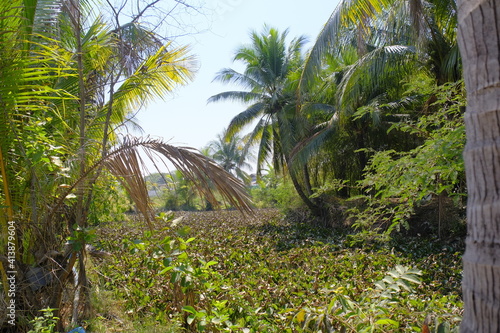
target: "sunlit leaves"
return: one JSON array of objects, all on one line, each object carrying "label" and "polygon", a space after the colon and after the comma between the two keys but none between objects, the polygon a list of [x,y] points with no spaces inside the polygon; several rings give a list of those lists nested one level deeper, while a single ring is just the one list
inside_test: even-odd
[{"label": "sunlit leaves", "polygon": [[[351,248],[341,232],[315,227],[309,224],[285,219],[273,210],[260,210],[254,218],[244,219],[237,213],[232,211],[183,213],[184,218],[174,229],[189,227],[193,239],[182,247],[173,230],[164,232],[142,249],[145,253],[129,257],[121,254],[121,239],[141,237],[140,232],[129,225],[119,226],[119,231],[109,229],[103,230],[103,238],[107,248],[116,250],[117,260],[112,263],[99,265],[101,272],[114,279],[105,279],[108,288],[112,288],[118,297],[127,294],[126,308],[136,309],[137,319],[168,309],[172,311],[171,320],[186,321],[190,328],[207,331],[242,330],[261,332],[284,332],[291,327],[298,330],[308,327],[328,333],[327,327],[345,327],[347,332],[358,332],[371,328],[385,332],[413,329],[420,326],[429,311],[443,320],[456,324],[460,312],[459,283],[443,289],[437,281],[457,278],[460,274],[460,253],[442,253],[439,242],[414,238],[390,243],[385,247],[369,249]],[[177,291],[166,288],[166,284],[181,280],[181,274],[192,275],[191,284],[197,301],[192,303],[187,299],[177,297]],[[151,258],[155,251],[155,244],[160,244],[167,252],[174,248],[186,253],[182,257],[164,256],[159,261]],[[189,257],[191,269],[186,265],[174,270],[176,260],[186,261]],[[197,269],[209,274],[193,276]],[[164,220],[157,228],[166,227]],[[174,281],[169,275],[176,271]],[[150,289],[146,290],[142,286],[150,284]],[[173,246],[165,247],[175,241]],[[164,265],[163,270],[156,270]]]},{"label": "sunlit leaves", "polygon": [[188,83],[192,76],[192,58],[187,55],[187,48],[174,48],[169,44],[158,49],[156,53],[147,58],[138,68],[134,74],[125,80],[115,94],[113,107],[115,116],[122,120],[124,116],[137,111],[145,105],[149,103],[155,98],[162,98],[172,92],[176,85]]},{"label": "sunlit leaves", "polygon": [[[379,231],[384,231],[388,234],[401,226],[410,227],[409,220],[416,207],[423,205],[435,196],[442,196],[454,198],[458,202],[465,195],[464,180],[464,166],[462,154],[465,143],[465,130],[463,120],[463,111],[465,104],[462,82],[446,85],[436,90],[436,102],[429,108],[437,108],[436,112],[421,116],[417,121],[396,122],[390,130],[399,130],[423,139],[422,144],[411,150],[402,152],[391,150],[376,151],[372,156],[369,164],[365,170],[365,178],[359,183],[369,195],[365,196],[368,204],[365,210],[356,207],[351,211],[356,220],[356,226],[363,230],[367,230],[377,224]],[[437,226],[437,232],[441,233],[441,226]]]}]

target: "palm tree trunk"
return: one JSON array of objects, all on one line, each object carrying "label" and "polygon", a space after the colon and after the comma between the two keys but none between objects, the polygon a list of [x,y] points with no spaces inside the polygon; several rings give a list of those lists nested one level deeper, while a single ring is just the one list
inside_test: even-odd
[{"label": "palm tree trunk", "polygon": [[459,24],[458,39],[463,61],[464,74],[467,91],[468,106],[465,118],[467,135],[467,142],[464,153],[468,192],[467,218],[468,222],[468,234],[466,242],[466,251],[463,258],[464,272],[463,282],[464,316],[461,327],[461,332],[500,332],[500,234],[500,139],[500,27],[499,23],[500,13],[500,0],[462,0],[457,3]]},{"label": "palm tree trunk", "polygon": [[[79,89],[78,93],[79,101],[79,150],[78,154],[79,170],[80,179],[84,179],[87,173],[87,155],[86,142],[87,144],[86,129],[87,122],[86,119],[86,89],[84,77],[83,48],[82,41],[82,16],[80,0],[71,0],[69,4],[71,13],[70,16],[75,34],[76,44],[76,60]],[[91,185],[84,182],[79,184],[76,189],[77,201],[75,207],[76,224],[80,227],[85,227],[87,223],[87,211],[85,203],[85,188]],[[84,259],[83,250],[80,251],[80,269],[78,272],[78,279],[81,285],[76,287],[74,303],[74,310],[72,318],[72,323],[78,322],[79,296],[80,288],[83,288],[85,293],[88,291],[85,267],[83,264]],[[52,300],[56,305],[53,307],[56,309],[54,315],[59,318],[61,299],[64,288],[65,281],[75,263],[77,252],[72,252],[73,259],[69,262],[68,266],[62,276],[61,283],[56,289]],[[58,321],[58,329],[61,329],[62,321]],[[87,304],[84,304],[84,309],[88,308]],[[85,244],[81,244],[82,248],[85,249]],[[68,230],[72,233],[74,230]]]},{"label": "palm tree trunk", "polygon": [[309,170],[306,163],[303,168],[303,173],[304,181],[306,189],[308,196],[310,196],[313,194],[310,178]]},{"label": "palm tree trunk", "polygon": [[323,211],[320,206],[314,203],[304,191],[297,178],[296,174],[290,169],[289,170],[289,174],[295,189],[301,199],[311,211],[315,216],[321,216],[323,212]]}]

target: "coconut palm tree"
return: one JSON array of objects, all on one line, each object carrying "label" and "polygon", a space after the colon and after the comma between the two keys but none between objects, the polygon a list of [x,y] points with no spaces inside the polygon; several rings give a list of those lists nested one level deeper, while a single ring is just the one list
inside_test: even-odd
[{"label": "coconut palm tree", "polygon": [[454,0],[345,0],[340,2],[321,31],[305,62],[300,85],[302,89],[306,88],[309,81],[314,79],[321,67],[325,54],[338,54],[345,45],[356,45],[360,57],[379,46],[398,45],[414,46],[422,58],[429,66],[429,70],[433,72],[438,83],[457,80],[461,77],[459,69],[460,63],[458,49],[456,42],[456,5]]},{"label": "coconut palm tree", "polygon": [[[397,1],[345,0],[339,4],[319,35],[305,62],[299,83],[298,103],[304,112],[310,112],[311,108],[328,109],[331,119],[295,149],[294,158],[306,160],[319,151],[325,142],[348,136],[352,151],[356,151],[357,161],[353,161],[349,167],[342,166],[343,169],[358,170],[351,174],[358,180],[368,162],[365,148],[381,149],[397,144],[399,149],[404,149],[397,140],[392,140],[385,134],[390,125],[387,121],[394,122],[398,120],[391,113],[412,115],[415,105],[432,104],[433,96],[406,93],[406,85],[416,77],[430,76],[438,84],[457,80],[460,76],[454,28],[456,23],[453,1]],[[318,89],[318,77],[323,90],[329,91],[325,100],[318,99],[317,93],[310,93]],[[342,61],[346,54],[350,55],[349,62]],[[347,145],[341,145],[342,151],[347,152]],[[352,158],[342,158],[344,162]],[[356,56],[351,55],[354,48]]]},{"label": "coconut palm tree", "polygon": [[290,155],[293,148],[305,135],[309,129],[308,123],[305,118],[298,119],[296,114],[295,93],[297,79],[296,75],[303,61],[302,48],[306,40],[303,36],[293,39],[287,47],[286,41],[288,30],[281,33],[276,29],[265,26],[261,34],[254,31],[250,34],[251,42],[250,46],[242,46],[236,52],[234,60],[242,61],[245,65],[245,71],[241,73],[229,68],[224,69],[217,73],[215,80],[225,83],[234,83],[248,89],[243,91],[228,91],[210,97],[209,102],[216,102],[226,100],[243,102],[248,104],[247,108],[232,119],[227,130],[227,135],[230,136],[241,131],[248,125],[253,124],[253,130],[243,138],[247,141],[247,147],[257,144],[257,174],[259,175],[267,160],[271,159],[276,172],[287,172],[302,200],[314,211],[318,211],[318,206],[309,199],[309,180],[301,175],[307,175],[307,165],[291,166]]},{"label": "coconut palm tree", "polygon": [[497,301],[500,296],[500,290],[497,286],[500,278],[500,269],[497,262],[500,236],[498,226],[500,214],[498,200],[500,179],[496,178],[500,160],[499,145],[500,81],[499,77],[500,69],[498,58],[500,47],[499,39],[498,12],[500,1],[479,1],[458,1],[459,29],[458,37],[463,59],[464,75],[467,91],[468,104],[466,114],[466,128],[467,142],[464,153],[468,193],[467,216],[468,230],[466,242],[466,249],[463,259],[464,268],[463,281],[464,315],[460,331],[466,333],[473,332],[492,333],[499,331],[500,313]]},{"label": "coconut palm tree", "polygon": [[[361,108],[368,106],[373,110],[388,103],[393,103],[403,96],[404,84],[410,81],[409,77],[418,73],[424,73],[432,77],[438,85],[455,81],[460,78],[458,49],[456,43],[456,6],[453,0],[389,0],[385,1],[373,0],[345,0],[338,5],[320,33],[305,62],[299,85],[299,96],[305,94],[309,87],[332,58],[342,57],[345,52],[356,46],[358,56],[356,61],[340,70],[341,74],[333,77],[337,86],[335,92],[336,97],[334,103],[338,112],[351,116]],[[408,95],[403,100],[408,103]],[[380,116],[373,112],[371,116]]]},{"label": "coconut palm tree", "polygon": [[[60,160],[62,150],[49,129],[55,124],[52,113],[59,101],[70,101],[76,99],[70,93],[54,87],[50,84],[71,70],[64,52],[60,49],[47,47],[43,42],[48,41],[43,37],[34,38],[33,32],[36,9],[36,2],[13,1],[0,4],[2,15],[0,19],[0,56],[1,68],[0,101],[2,110],[0,120],[0,157],[2,210],[7,214],[0,214],[2,230],[0,257],[0,274],[6,279],[6,270],[19,270],[21,276],[26,273],[23,265],[35,263],[34,255],[35,245],[50,244],[53,239],[51,235],[57,233],[56,223],[44,224],[45,213],[43,207],[55,196],[57,187],[57,165]],[[16,249],[16,263],[6,261],[5,249],[9,241],[12,245],[10,249]],[[16,304],[22,308],[28,306],[40,307],[40,303],[31,301]],[[11,235],[7,238],[7,226],[10,221]],[[25,299],[20,294],[18,299]],[[55,16],[46,15],[51,19]],[[8,293],[2,295],[7,298]]]},{"label": "coconut palm tree", "polygon": [[257,120],[257,124],[249,137],[249,144],[259,143],[257,162],[259,170],[267,158],[274,152],[276,156],[272,161],[277,165],[282,166],[282,161],[279,157],[280,138],[277,130],[277,118],[282,112],[292,93],[289,88],[290,84],[288,76],[292,71],[297,69],[301,61],[301,48],[306,39],[302,37],[292,40],[287,50],[286,43],[287,31],[280,34],[275,28],[264,27],[263,33],[259,34],[255,31],[251,33],[252,45],[244,46],[237,50],[234,60],[242,61],[246,67],[244,73],[239,73],[229,68],[224,69],[217,73],[215,80],[225,83],[235,83],[249,89],[246,91],[228,91],[210,97],[209,102],[216,102],[224,100],[239,101],[252,104],[244,111],[235,116],[230,123],[226,133],[229,136],[242,130],[246,126]]},{"label": "coconut palm tree", "polygon": [[393,107],[399,113],[405,113],[405,105],[411,104],[413,97],[403,95],[404,90],[400,80],[415,72],[415,53],[413,48],[400,45],[380,46],[360,56],[354,45],[347,45],[335,54],[328,54],[323,61],[322,68],[314,80],[310,79],[305,86],[300,87],[298,104],[300,113],[316,124],[308,136],[295,147],[292,155],[294,160],[305,162],[320,154],[326,159],[330,160],[330,174],[338,179],[348,180],[353,187],[362,176],[362,172],[368,162],[366,147],[378,150],[382,147],[394,147],[401,144],[399,140],[390,140],[387,131],[394,119],[387,116]]},{"label": "coconut palm tree", "polygon": [[224,130],[223,133],[218,135],[216,140],[210,142],[208,147],[210,156],[225,170],[231,173],[241,180],[247,185],[250,181],[250,176],[242,168],[250,168],[250,164],[246,161],[251,157],[248,151],[245,154],[245,144],[241,138],[237,135],[234,135],[230,137],[227,134],[227,130]]},{"label": "coconut palm tree", "polygon": [[[170,146],[159,139],[120,137],[117,130],[131,113],[135,113],[145,103],[170,92],[174,86],[187,82],[190,74],[189,59],[184,48],[156,44],[140,54],[136,62],[126,70],[120,69],[120,65],[127,56],[118,52],[122,41],[116,29],[110,29],[99,17],[84,24],[79,0],[65,2],[45,0],[38,3],[32,1],[16,0],[0,4],[0,102],[2,109],[0,117],[0,138],[1,206],[5,214],[0,215],[1,236],[0,245],[0,274],[5,281],[7,270],[18,270],[23,277],[29,264],[39,264],[51,253],[57,253],[62,257],[55,272],[58,283],[47,288],[45,297],[33,299],[26,287],[18,307],[29,311],[48,306],[62,309],[62,292],[67,286],[69,274],[76,263],[80,274],[80,286],[85,286],[84,261],[76,259],[85,257],[85,238],[75,239],[74,246],[64,251],[63,246],[68,236],[76,237],[73,228],[75,222],[82,231],[86,224],[86,210],[92,197],[91,189],[102,169],[118,178],[147,221],[151,220],[152,212],[143,177],[140,149],[153,159],[158,155],[171,161],[187,178],[192,179],[207,199],[218,205],[212,189],[220,190],[223,196],[234,206],[249,210],[250,202],[243,184],[212,161],[191,148]],[[17,266],[11,268],[5,252],[7,241],[15,243]],[[7,231],[11,221],[16,222],[16,231],[12,237]],[[107,98],[103,97],[104,90],[110,92]],[[35,25],[35,18],[45,18]]]}]

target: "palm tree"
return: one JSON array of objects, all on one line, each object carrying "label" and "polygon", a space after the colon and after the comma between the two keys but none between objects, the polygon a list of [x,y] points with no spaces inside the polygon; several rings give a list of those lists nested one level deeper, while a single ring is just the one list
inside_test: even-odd
[{"label": "palm tree", "polygon": [[223,133],[217,136],[217,140],[211,141],[208,147],[209,149],[209,155],[225,170],[231,173],[248,185],[250,181],[250,176],[242,168],[250,168],[250,164],[245,161],[250,157],[249,151],[245,152],[245,145],[241,138],[237,135],[234,135],[230,137],[227,134],[227,130],[224,130]]},{"label": "palm tree", "polygon": [[309,81],[313,80],[321,68],[322,63],[326,54],[338,54],[345,45],[356,45],[360,57],[379,46],[396,45],[415,46],[424,61],[439,83],[458,80],[460,76],[459,65],[460,60],[456,40],[456,5],[454,0],[344,0],[339,3],[320,33],[305,62],[304,70],[301,76],[300,88],[305,89]]},{"label": "palm tree", "polygon": [[[65,133],[58,133],[61,144],[65,148],[68,155],[73,155],[77,151],[77,157],[66,160],[75,182],[75,202],[69,204],[74,218],[68,225],[76,224],[80,228],[86,228],[88,212],[94,199],[92,190],[105,166],[111,173],[110,165],[99,162],[109,159],[108,153],[111,147],[121,143],[117,139],[117,128],[122,125],[129,114],[137,112],[140,108],[154,98],[169,93],[175,85],[187,83],[190,77],[189,59],[186,55],[186,48],[175,49],[169,45],[162,45],[160,38],[150,31],[145,31],[138,26],[134,17],[131,24],[112,26],[108,24],[84,2],[75,0],[64,2],[55,2],[53,8],[58,8],[56,17],[60,27],[48,42],[41,45],[62,49],[69,57],[70,77],[62,77],[53,84],[79,97],[65,103],[66,114],[54,113],[53,117],[65,126],[61,128]],[[114,174],[121,179],[127,174],[127,181],[134,179],[134,183],[124,182],[123,186],[129,193],[146,220],[150,221],[150,206],[143,188],[145,182],[132,174],[141,170],[132,163],[128,163],[128,171],[122,167],[119,174]],[[80,285],[87,291],[84,262],[78,260]],[[62,294],[62,283],[51,301],[55,308],[60,308],[60,300],[56,296]],[[80,252],[80,258],[84,257],[84,243],[75,248],[74,252]],[[58,200],[53,207],[61,207],[61,200]],[[53,210],[47,215],[48,219],[53,218]],[[67,266],[71,268],[76,263],[69,261]],[[73,321],[77,320],[78,313],[74,312]],[[121,86],[115,88],[119,81]],[[79,306],[74,306],[75,312]]]},{"label": "palm tree", "polygon": [[[76,221],[80,229],[86,225],[86,210],[93,198],[90,191],[102,169],[117,177],[128,192],[147,222],[151,221],[152,212],[142,173],[142,161],[138,152],[141,148],[152,160],[157,155],[169,160],[198,186],[207,199],[217,204],[213,189],[219,190],[231,204],[249,211],[250,201],[243,184],[212,161],[190,148],[171,146],[157,139],[124,137],[121,141],[117,130],[129,115],[154,98],[169,93],[175,85],[187,82],[190,76],[189,58],[186,54],[186,49],[156,44],[140,55],[139,59],[125,71],[118,66],[126,57],[119,53],[121,39],[115,29],[111,29],[98,18],[83,25],[79,1],[68,1],[63,8],[60,1],[34,1],[15,0],[0,3],[0,106],[0,138],[1,206],[5,214],[0,215],[1,238],[0,243],[0,274],[4,282],[9,263],[5,252],[7,240],[15,244],[18,271],[26,274],[25,267],[38,263],[53,251],[63,258],[56,271],[58,283],[46,289],[42,301],[33,299],[29,294],[17,298],[28,301],[16,305],[28,311],[46,306],[61,309],[62,292],[73,267],[78,264],[81,285],[85,287],[84,260],[76,260],[85,257],[85,238],[74,240],[75,247],[63,253],[63,246],[67,236],[77,237],[72,228]],[[9,222],[16,221],[16,233],[8,238]],[[45,17],[42,25],[34,24],[35,18]],[[102,96],[104,91],[111,91],[107,99]],[[113,87],[120,79],[119,88]],[[78,313],[73,313],[73,319],[78,318]],[[78,197],[76,205],[72,196]]]},{"label": "palm tree", "polygon": [[239,101],[249,104],[247,108],[232,119],[227,130],[227,137],[239,132],[247,125],[254,124],[254,129],[244,138],[247,142],[247,149],[253,145],[257,145],[257,174],[260,175],[261,171],[267,160],[271,159],[276,171],[283,172],[287,170],[301,199],[314,211],[318,211],[318,207],[309,198],[309,181],[306,176],[300,182],[298,170],[306,171],[302,174],[307,176],[307,164],[296,167],[290,163],[290,155],[293,148],[309,129],[307,120],[297,118],[294,95],[297,81],[295,76],[303,62],[302,48],[306,40],[303,36],[292,40],[287,47],[286,42],[287,30],[280,34],[276,29],[265,26],[261,34],[254,31],[250,34],[252,45],[239,47],[233,59],[241,61],[245,64],[245,71],[241,73],[229,68],[224,69],[217,73],[215,80],[225,83],[236,83],[248,89],[244,91],[228,91],[210,97],[209,102],[216,102],[224,100]]},{"label": "palm tree", "polygon": [[[57,122],[51,116],[59,101],[68,102],[75,99],[72,95],[61,89],[51,87],[51,83],[71,70],[64,53],[61,49],[48,47],[43,43],[48,41],[43,37],[35,38],[32,33],[36,12],[36,2],[13,1],[0,4],[2,15],[0,19],[0,69],[1,73],[0,94],[1,105],[0,128],[0,163],[2,190],[2,209],[6,214],[0,214],[2,230],[0,257],[1,261],[0,272],[4,282],[6,277],[6,270],[17,270],[24,274],[22,265],[31,264],[40,259],[33,256],[36,245],[50,244],[59,232],[57,223],[44,223],[45,215],[44,208],[56,194],[58,170],[56,159],[60,160],[62,150],[49,129]],[[16,253],[16,265],[7,263],[5,249],[10,241]],[[17,303],[19,307],[26,306],[26,311],[31,309],[27,306],[39,307],[40,303]],[[7,226],[10,221],[11,237],[7,239]],[[4,292],[4,297],[8,298],[8,293]],[[20,299],[25,299],[20,295],[16,295]],[[55,18],[56,14],[48,17]]]},{"label": "palm tree", "polygon": [[[391,123],[398,120],[391,113],[414,115],[414,105],[432,104],[434,96],[430,95],[406,94],[405,84],[411,83],[412,77],[432,76],[437,84],[458,80],[460,74],[454,29],[456,22],[452,1],[409,1],[345,0],[339,4],[319,35],[305,62],[299,85],[298,102],[305,114],[313,109],[329,111],[330,120],[317,127],[317,131],[295,148],[294,159],[307,160],[319,152],[326,142],[338,147],[346,154],[356,151],[357,160],[345,157],[339,160],[346,161],[351,160],[351,166],[340,165],[336,176],[344,177],[342,170],[353,170],[351,181],[359,180],[368,161],[365,148],[386,149],[396,144],[393,148],[408,149],[412,145],[405,147],[385,134]],[[347,144],[338,145],[335,141],[341,139],[349,136]],[[321,85],[319,91],[327,91],[322,95],[318,93],[318,78]]]},{"label": "palm tree", "polygon": [[458,37],[463,59],[464,75],[467,91],[468,104],[466,114],[466,130],[467,142],[464,153],[468,193],[467,216],[468,230],[466,242],[466,251],[463,257],[464,271],[463,285],[464,315],[460,331],[466,333],[472,332],[491,333],[499,331],[500,313],[498,306],[500,270],[497,262],[499,250],[499,226],[500,214],[498,200],[500,180],[497,175],[500,160],[499,147],[500,80],[498,74],[500,70],[498,59],[500,47],[499,39],[498,12],[500,0],[488,1],[458,1],[459,29]]},{"label": "palm tree", "polygon": [[[293,152],[293,159],[304,162],[321,154],[325,160],[331,160],[329,174],[335,178],[348,180],[352,187],[361,178],[364,169],[368,162],[366,147],[378,150],[382,147],[394,147],[401,144],[399,140],[390,140],[387,131],[394,119],[386,116],[391,111],[388,105],[392,103],[391,107],[399,113],[405,113],[404,107],[411,102],[411,98],[403,95],[404,90],[399,81],[415,71],[415,53],[413,48],[399,45],[381,46],[360,56],[354,45],[345,45],[335,54],[327,54],[322,64],[322,71],[318,72],[315,79],[310,79],[300,87],[298,106],[301,114],[311,120],[315,125],[309,136],[297,145]],[[349,195],[346,187],[342,195]]]}]

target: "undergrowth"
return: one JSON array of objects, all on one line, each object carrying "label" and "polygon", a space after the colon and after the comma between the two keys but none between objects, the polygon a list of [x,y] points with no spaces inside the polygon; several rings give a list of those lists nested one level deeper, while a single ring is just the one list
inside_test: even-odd
[{"label": "undergrowth", "polygon": [[276,210],[260,210],[252,218],[235,211],[183,213],[181,219],[165,214],[159,217],[152,232],[138,222],[119,224],[100,229],[100,247],[114,254],[108,260],[94,263],[91,274],[98,293],[110,293],[116,304],[112,311],[100,306],[101,319],[86,323],[90,331],[119,331],[126,329],[124,322],[133,322],[137,332],[141,322],[149,327],[148,331],[181,332],[189,331],[228,332],[380,332],[421,332],[425,322],[432,328],[445,321],[452,328],[457,327],[460,320],[462,304],[460,296],[462,241],[443,241],[437,238],[406,237],[363,247],[354,245],[345,231],[315,227],[308,224],[286,220]]}]

